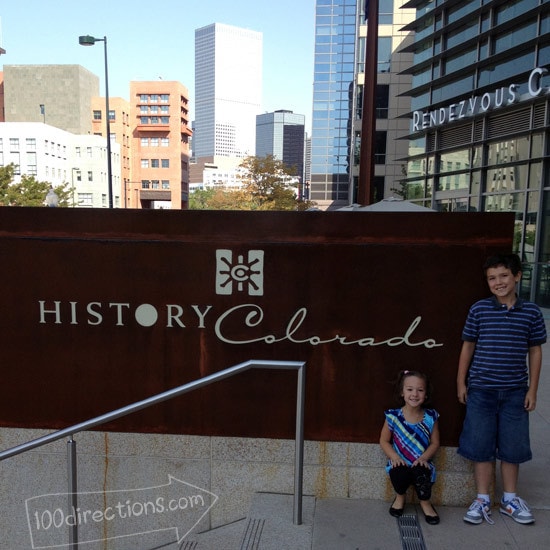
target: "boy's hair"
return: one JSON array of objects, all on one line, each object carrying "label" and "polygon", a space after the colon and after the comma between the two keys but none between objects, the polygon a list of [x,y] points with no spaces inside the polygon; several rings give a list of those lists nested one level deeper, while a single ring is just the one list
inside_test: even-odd
[{"label": "boy's hair", "polygon": [[483,270],[486,275],[488,269],[497,267],[502,266],[508,269],[510,269],[511,273],[515,276],[522,271],[522,267],[520,257],[516,254],[499,254],[488,257],[483,266]]},{"label": "boy's hair", "polygon": [[425,384],[426,390],[426,397],[423,405],[429,404],[432,394],[432,386],[429,377],[424,373],[418,371],[412,370],[404,370],[399,372],[397,379],[395,383],[395,391],[394,396],[397,402],[404,405],[404,400],[401,394],[402,394],[405,381],[407,378],[412,376],[417,377],[423,380]]}]

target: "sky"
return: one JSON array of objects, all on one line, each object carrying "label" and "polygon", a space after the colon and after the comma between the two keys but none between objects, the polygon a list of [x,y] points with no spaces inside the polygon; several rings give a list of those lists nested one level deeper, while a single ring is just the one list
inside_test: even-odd
[{"label": "sky", "polygon": [[97,38],[107,37],[109,96],[129,99],[129,81],[134,80],[176,80],[188,87],[190,98],[190,113],[194,115],[194,30],[213,23],[223,23],[263,32],[263,96],[262,113],[284,108],[306,116],[306,131],[311,127],[315,7],[315,0],[163,0],[159,2],[148,0],[95,0],[88,2],[69,0],[1,0],[0,5],[0,45],[7,53],[0,57],[0,65],[37,64],[78,64],[100,77],[100,92],[104,95],[104,42],[97,42],[95,47],[83,47],[78,44],[79,35],[91,35]]}]

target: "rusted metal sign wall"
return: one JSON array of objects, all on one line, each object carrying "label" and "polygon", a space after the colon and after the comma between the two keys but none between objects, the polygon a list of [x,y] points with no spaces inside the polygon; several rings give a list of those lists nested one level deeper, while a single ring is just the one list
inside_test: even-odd
[{"label": "rusted metal sign wall", "polygon": [[[455,444],[462,420],[455,389],[455,374],[462,326],[469,304],[487,293],[480,266],[490,252],[511,249],[513,214],[478,214],[318,212],[288,213],[135,211],[2,208],[0,212],[0,257],[3,283],[0,292],[0,363],[2,371],[0,422],[2,426],[59,428],[90,418],[250,359],[307,360],[306,431],[307,439],[377,442],[385,408],[392,406],[392,382],[400,368],[419,369],[431,374],[435,388],[434,404],[441,413],[443,444]],[[108,428],[124,431],[263,437],[294,437],[295,373],[265,370],[248,372],[115,422]]]}]

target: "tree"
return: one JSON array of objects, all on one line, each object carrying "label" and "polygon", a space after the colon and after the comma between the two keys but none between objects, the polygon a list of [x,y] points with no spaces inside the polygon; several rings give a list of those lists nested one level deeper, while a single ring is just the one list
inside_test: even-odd
[{"label": "tree", "polygon": [[[13,183],[15,172],[15,165],[11,164],[4,167],[0,167],[0,206],[44,206],[45,197],[52,186],[50,182],[36,180],[35,176],[22,175],[19,183]],[[59,199],[59,206],[64,207],[71,205],[73,197],[73,190],[68,183],[53,188]]]},{"label": "tree", "polygon": [[210,209],[209,204],[213,196],[216,191],[213,187],[208,189],[197,189],[190,193],[188,203],[188,208],[192,210],[205,210]]},{"label": "tree", "polygon": [[295,170],[286,166],[282,161],[278,160],[271,154],[264,157],[249,156],[243,159],[240,166],[242,173],[241,180],[243,184],[242,189],[236,190],[218,189],[198,190],[190,194],[189,209],[231,210],[305,210],[315,204],[310,201],[303,201],[296,196]]},{"label": "tree", "polygon": [[291,181],[296,171],[288,167],[281,161],[270,155],[264,157],[250,156],[243,159],[240,166],[243,171],[242,179],[245,189],[252,198],[256,210],[297,210],[297,201]]}]

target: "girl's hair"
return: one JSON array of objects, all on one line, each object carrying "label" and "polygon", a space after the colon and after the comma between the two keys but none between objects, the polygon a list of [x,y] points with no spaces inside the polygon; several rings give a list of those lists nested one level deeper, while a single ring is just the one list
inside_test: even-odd
[{"label": "girl's hair", "polygon": [[399,372],[397,379],[395,383],[395,389],[394,396],[397,402],[403,405],[404,401],[402,395],[403,389],[406,378],[413,376],[421,379],[424,381],[426,390],[426,398],[423,405],[429,404],[432,394],[432,385],[428,376],[424,373],[418,371],[412,370],[404,370]]}]

